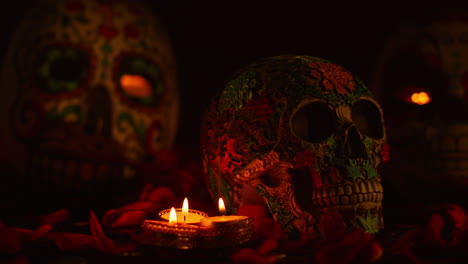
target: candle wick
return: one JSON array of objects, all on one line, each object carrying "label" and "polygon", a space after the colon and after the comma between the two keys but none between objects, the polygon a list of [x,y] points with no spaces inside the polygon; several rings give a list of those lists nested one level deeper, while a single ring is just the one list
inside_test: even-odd
[{"label": "candle wick", "polygon": [[184,217],[184,222],[186,222],[186,216],[184,214],[183,219]]}]

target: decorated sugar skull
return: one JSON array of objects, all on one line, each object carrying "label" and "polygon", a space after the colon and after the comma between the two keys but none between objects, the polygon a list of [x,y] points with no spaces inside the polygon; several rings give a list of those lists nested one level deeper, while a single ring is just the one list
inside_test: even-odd
[{"label": "decorated sugar skull", "polygon": [[275,220],[281,224],[292,237],[301,233],[314,237],[331,237],[361,228],[373,234],[383,227],[382,206],[383,191],[378,167],[381,162],[386,162],[389,156],[381,109],[371,93],[361,81],[345,69],[326,60],[309,56],[277,56],[260,60],[244,68],[229,81],[206,110],[201,131],[201,144],[206,181],[213,198],[222,197],[231,213],[235,213],[238,208],[248,204],[262,204],[267,206]]},{"label": "decorated sugar skull", "polygon": [[[395,158],[390,166],[381,171],[386,181],[388,195],[396,193],[395,197],[400,196],[406,201],[411,200],[440,202],[441,198],[448,200],[457,199],[457,203],[464,202],[468,185],[468,173],[465,165],[468,160],[468,120],[467,115],[468,103],[468,13],[466,9],[438,9],[433,12],[418,16],[400,25],[398,30],[389,35],[382,52],[379,65],[376,71],[372,88],[378,96],[386,113],[387,129]],[[421,101],[420,94],[425,94],[426,99]],[[388,173],[392,177],[385,177]]]},{"label": "decorated sugar skull", "polygon": [[85,196],[90,194],[97,203],[100,194],[107,195],[116,190],[131,190],[142,177],[141,170],[151,164],[157,164],[157,152],[172,147],[176,132],[179,106],[175,72],[175,62],[167,35],[162,25],[143,3],[138,1],[60,0],[46,0],[37,2],[27,10],[14,33],[10,46],[5,58],[1,84],[6,93],[4,105],[11,105],[11,130],[6,132],[7,143],[19,156],[14,158],[18,168],[25,168],[24,173],[35,188],[55,195],[61,191],[74,197],[79,193]]},{"label": "decorated sugar skull", "polygon": [[466,167],[468,160],[468,61],[468,9],[450,9],[440,11],[432,16],[430,22],[420,29],[431,37],[432,43],[425,43],[421,47],[421,52],[425,58],[432,59],[426,62],[434,66],[439,75],[445,76],[446,83],[438,87],[435,95],[440,97],[438,104],[434,106],[435,113],[432,121],[426,132],[427,139],[430,143],[435,166],[435,187],[433,192],[440,193],[442,188],[443,196],[449,196],[452,201],[466,204],[466,193],[468,189],[468,174]]}]

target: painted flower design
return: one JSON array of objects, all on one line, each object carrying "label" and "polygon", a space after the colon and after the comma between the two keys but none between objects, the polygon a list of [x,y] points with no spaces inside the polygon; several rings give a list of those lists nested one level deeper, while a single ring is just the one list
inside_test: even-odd
[{"label": "painted flower design", "polygon": [[346,71],[341,67],[333,64],[320,62],[310,63],[307,65],[312,68],[310,72],[310,75],[317,79],[322,79],[322,83],[327,90],[334,90],[341,94],[345,94],[349,91],[355,91],[355,86],[353,77],[350,73]]},{"label": "painted flower design", "polygon": [[137,26],[133,24],[127,24],[124,28],[125,35],[130,38],[135,39],[139,37],[140,33],[140,32]]},{"label": "painted flower design", "polygon": [[100,25],[98,28],[98,30],[101,36],[102,36],[107,40],[109,40],[116,36],[118,34],[118,30],[112,27],[110,27],[106,25]]},{"label": "painted flower design", "polygon": [[81,0],[69,0],[68,2],[67,0],[65,7],[70,11],[79,13],[79,12],[83,11],[84,7],[83,2],[82,4]]},{"label": "painted flower design", "polygon": [[256,85],[256,73],[254,72],[247,71],[241,73],[237,78],[228,82],[226,87],[220,97],[219,101],[218,110],[221,112],[231,108],[237,110],[241,109],[244,103],[250,100],[253,95],[252,90]]},{"label": "painted flower design", "polygon": [[390,151],[389,144],[385,144],[384,143],[383,148],[380,154],[382,159],[382,162],[386,162],[385,163],[389,161],[390,159]]},{"label": "painted flower design", "polygon": [[296,168],[307,168],[312,166],[314,161],[315,161],[315,156],[313,152],[306,150],[304,150],[297,153],[295,159],[296,164]]},{"label": "painted flower design", "polygon": [[269,118],[272,113],[273,112],[271,107],[269,104],[269,100],[266,98],[262,98],[258,100],[253,100],[249,102],[246,106],[246,109],[254,114],[259,118]]},{"label": "painted flower design", "polygon": [[314,188],[321,188],[322,186],[322,178],[320,174],[315,170],[313,164],[315,161],[315,156],[313,152],[306,150],[297,153],[295,158],[296,168],[306,168],[309,172],[310,175],[312,179],[312,183]]}]

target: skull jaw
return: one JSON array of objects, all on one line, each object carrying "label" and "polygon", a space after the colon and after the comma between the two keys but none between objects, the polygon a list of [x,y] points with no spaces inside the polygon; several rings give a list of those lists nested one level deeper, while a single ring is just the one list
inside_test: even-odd
[{"label": "skull jaw", "polygon": [[312,205],[306,208],[318,219],[316,228],[321,237],[327,238],[340,234],[352,232],[358,229],[361,229],[368,233],[376,233],[383,228],[382,204],[383,194],[383,189],[379,175],[370,179],[361,176],[356,178],[347,177],[337,182],[333,183],[326,179],[322,187],[312,190]]},{"label": "skull jaw", "polygon": [[[257,190],[264,199],[270,211],[277,222],[281,224],[288,234],[289,238],[296,239],[300,236],[308,237],[313,239],[320,238],[331,238],[337,235],[342,235],[356,230],[361,229],[368,233],[376,233],[384,227],[383,222],[382,204],[372,201],[365,201],[354,204],[331,206],[314,207],[313,209],[306,209],[298,205],[293,191],[279,193],[269,190],[261,185],[257,185]],[[279,201],[290,201],[287,203],[283,203]]]},{"label": "skull jaw", "polygon": [[[265,201],[261,204],[266,204],[275,220],[283,226],[290,238],[298,238],[300,234],[312,238],[328,238],[361,229],[368,233],[375,233],[383,228],[382,206],[383,190],[380,181],[380,176],[370,179],[358,178],[353,180],[346,179],[337,184],[330,184],[327,179],[320,188],[309,188],[309,192],[304,191],[303,187],[304,183],[299,184],[290,179],[300,176],[297,174],[293,176],[295,170],[283,164],[273,166],[264,170],[251,180],[249,184],[243,186],[244,190],[239,196],[243,203],[259,203],[260,197]],[[299,195],[308,192],[309,196]],[[255,188],[255,194],[252,193]]]},{"label": "skull jaw", "polygon": [[29,187],[29,194],[39,200],[43,200],[42,206],[35,206],[35,210],[47,210],[60,209],[64,207],[86,214],[88,209],[104,210],[110,206],[116,206],[135,199],[139,188],[138,168],[134,163],[123,157],[122,151],[117,143],[110,138],[85,133],[81,126],[59,122],[61,123],[48,127],[34,143],[28,145],[30,155],[27,170],[30,178]]}]

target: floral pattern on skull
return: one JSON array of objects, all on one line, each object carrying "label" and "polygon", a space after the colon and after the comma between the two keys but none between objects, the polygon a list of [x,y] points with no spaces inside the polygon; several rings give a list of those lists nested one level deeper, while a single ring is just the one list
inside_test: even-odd
[{"label": "floral pattern on skull", "polygon": [[309,56],[278,56],[262,59],[249,65],[238,72],[215,97],[206,110],[201,130],[201,145],[206,182],[213,198],[222,197],[231,213],[235,213],[238,208],[247,204],[266,204],[273,216],[288,232],[292,238],[302,233],[314,238],[331,236],[361,228],[372,234],[383,228],[382,207],[383,190],[378,169],[380,163],[388,160],[388,149],[381,108],[364,84],[344,68],[323,59]]}]

